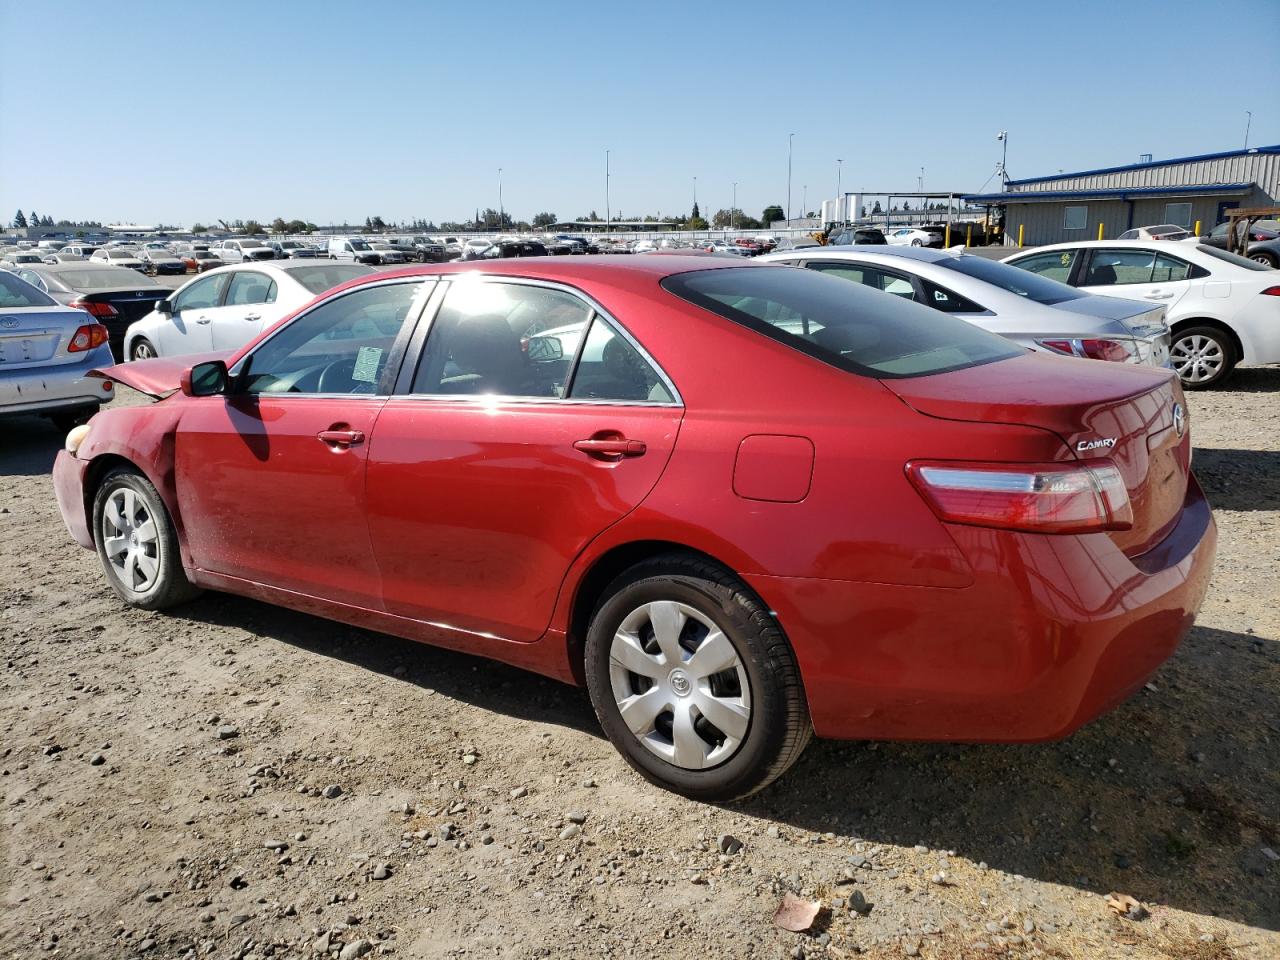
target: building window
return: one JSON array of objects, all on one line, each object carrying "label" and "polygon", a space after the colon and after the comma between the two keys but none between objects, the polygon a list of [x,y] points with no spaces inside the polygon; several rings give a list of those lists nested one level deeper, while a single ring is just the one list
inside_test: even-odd
[{"label": "building window", "polygon": [[1165,212],[1165,222],[1186,228],[1191,228],[1191,220],[1192,204],[1188,202],[1166,203]]},{"label": "building window", "polygon": [[1087,206],[1066,206],[1064,209],[1064,222],[1063,226],[1064,230],[1084,230],[1087,226],[1088,214],[1088,210]]}]

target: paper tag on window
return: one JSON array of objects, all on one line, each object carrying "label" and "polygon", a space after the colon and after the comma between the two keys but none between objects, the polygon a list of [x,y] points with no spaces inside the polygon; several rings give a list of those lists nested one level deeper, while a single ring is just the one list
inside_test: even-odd
[{"label": "paper tag on window", "polygon": [[360,348],[357,355],[351,377],[353,381],[376,383],[378,376],[380,360],[383,353],[381,348],[365,346]]}]

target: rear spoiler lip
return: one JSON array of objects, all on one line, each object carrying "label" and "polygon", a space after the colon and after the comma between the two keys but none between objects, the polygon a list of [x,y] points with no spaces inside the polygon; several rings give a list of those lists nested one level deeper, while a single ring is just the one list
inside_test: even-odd
[{"label": "rear spoiler lip", "polygon": [[108,367],[91,369],[87,376],[115,382],[157,399],[164,399],[179,390],[181,374],[196,364],[213,360],[228,360],[235,351],[217,351],[208,353],[186,355],[168,358],[163,357],[119,363]]}]

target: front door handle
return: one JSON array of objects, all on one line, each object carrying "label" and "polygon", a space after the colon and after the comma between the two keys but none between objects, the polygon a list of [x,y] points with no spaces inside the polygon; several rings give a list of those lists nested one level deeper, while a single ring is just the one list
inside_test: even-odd
[{"label": "front door handle", "polygon": [[1163,293],[1156,291],[1143,296],[1148,299],[1157,299],[1161,300],[1170,298],[1174,295],[1171,293]]},{"label": "front door handle", "polygon": [[595,437],[577,441],[573,444],[574,448],[585,453],[594,458],[611,461],[642,456],[647,450],[646,442],[619,437],[606,438]]},{"label": "front door handle", "polygon": [[196,318],[196,322],[199,324],[206,325],[211,323],[211,319],[206,317],[201,316]]},{"label": "front door handle", "polygon": [[261,314],[257,313],[245,314],[244,319],[248,321],[256,321],[261,319]]},{"label": "front door handle", "polygon": [[331,429],[318,432],[317,438],[323,442],[335,448],[345,448],[362,443],[364,439],[364,433],[358,430],[344,429]]}]

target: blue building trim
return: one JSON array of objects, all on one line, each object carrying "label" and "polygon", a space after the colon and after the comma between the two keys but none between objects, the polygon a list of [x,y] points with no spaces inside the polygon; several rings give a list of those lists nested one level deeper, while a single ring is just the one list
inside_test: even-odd
[{"label": "blue building trim", "polygon": [[1011,203],[1079,199],[1096,199],[1127,200],[1153,196],[1180,195],[1214,195],[1246,192],[1256,185],[1251,182],[1243,183],[1156,187],[1122,188],[1095,190],[1072,190],[1009,192],[982,194],[962,195],[960,200],[971,203]]}]

